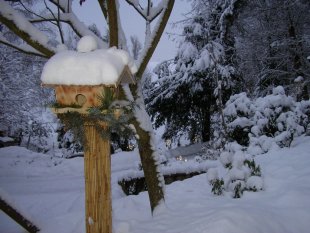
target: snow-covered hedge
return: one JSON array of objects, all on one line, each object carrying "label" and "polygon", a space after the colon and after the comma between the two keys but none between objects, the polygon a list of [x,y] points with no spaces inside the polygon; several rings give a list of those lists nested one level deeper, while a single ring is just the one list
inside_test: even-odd
[{"label": "snow-covered hedge", "polygon": [[257,154],[267,152],[272,146],[289,147],[294,137],[300,135],[305,132],[306,127],[309,122],[310,108],[310,101],[297,102],[291,97],[286,95],[283,86],[279,86],[274,88],[272,94],[252,100],[247,97],[246,93],[242,93],[232,96],[225,105],[224,113],[225,121],[227,125],[227,136],[230,141],[237,141],[240,145],[249,146],[253,153]]}]

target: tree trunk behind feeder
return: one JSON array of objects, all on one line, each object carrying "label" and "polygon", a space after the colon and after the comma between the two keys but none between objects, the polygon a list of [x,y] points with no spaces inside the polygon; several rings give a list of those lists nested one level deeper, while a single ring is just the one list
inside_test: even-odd
[{"label": "tree trunk behind feeder", "polygon": [[84,162],[85,184],[85,207],[86,229],[86,233],[112,233],[112,219],[111,190],[111,173],[110,164],[111,164],[109,140],[103,139],[96,129],[94,125],[90,124],[85,124],[85,136],[88,144],[85,147]]}]

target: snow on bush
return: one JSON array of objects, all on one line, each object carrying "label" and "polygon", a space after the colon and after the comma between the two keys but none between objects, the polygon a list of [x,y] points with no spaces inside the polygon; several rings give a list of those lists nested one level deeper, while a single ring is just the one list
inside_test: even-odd
[{"label": "snow on bush", "polygon": [[255,154],[265,153],[272,148],[277,147],[289,147],[294,137],[303,134],[307,125],[310,113],[310,101],[295,102],[291,96],[286,96],[283,86],[279,86],[274,88],[272,94],[252,100],[247,97],[246,93],[242,93],[232,96],[227,102],[224,111],[224,115],[227,126],[227,136],[230,141],[235,141],[244,146],[249,146],[249,151]]},{"label": "snow on bush", "polygon": [[261,174],[260,166],[256,164],[253,158],[254,155],[265,153],[274,148],[289,147],[294,137],[298,136],[305,132],[305,129],[309,128],[310,106],[310,100],[306,101],[296,102],[291,96],[287,96],[282,85],[274,88],[272,94],[252,100],[244,93],[237,94],[230,97],[226,104],[223,112],[227,130],[226,135],[227,141],[224,148],[221,153],[219,159],[226,171],[225,175],[221,179],[217,172],[213,170],[208,171],[208,181],[213,186],[212,192],[217,195],[221,195],[223,191],[230,192],[234,198],[240,198],[244,191],[259,191],[264,189],[264,183]]},{"label": "snow on bush", "polygon": [[246,187],[247,189],[255,192],[259,190],[263,190],[263,187],[264,185],[262,177],[258,176],[251,176],[247,181]]},{"label": "snow on bush", "polygon": [[256,165],[256,164],[252,156],[246,151],[246,147],[244,147],[235,142],[227,143],[220,156],[220,161],[225,169],[225,172],[222,179],[219,176],[218,168],[213,168],[208,170],[207,174],[207,178],[209,182],[212,187],[212,193],[216,195],[222,195],[224,191],[229,192],[233,198],[240,198],[244,191],[259,191],[263,189],[263,178],[251,178],[254,177],[261,177],[261,173],[260,166]]},{"label": "snow on bush", "polygon": [[228,137],[233,139],[242,145],[248,145],[249,141],[248,135],[253,124],[252,117],[254,113],[254,106],[252,101],[247,97],[246,93],[241,93],[232,96],[227,102],[224,111],[225,120],[227,123],[227,129]]}]

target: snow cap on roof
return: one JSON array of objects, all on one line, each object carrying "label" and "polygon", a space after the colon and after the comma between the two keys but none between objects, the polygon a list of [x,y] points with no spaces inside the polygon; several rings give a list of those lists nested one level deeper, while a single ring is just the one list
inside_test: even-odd
[{"label": "snow cap on roof", "polygon": [[90,52],[95,50],[99,47],[98,46],[97,42],[95,38],[89,35],[82,37],[79,41],[77,45],[77,51],[80,52]]},{"label": "snow cap on roof", "polygon": [[137,68],[134,62],[126,51],[114,47],[107,49],[101,49],[88,52],[64,51],[53,56],[45,65],[41,77],[42,84],[53,85],[114,85],[117,83],[120,76],[126,65],[133,74],[137,72]]}]

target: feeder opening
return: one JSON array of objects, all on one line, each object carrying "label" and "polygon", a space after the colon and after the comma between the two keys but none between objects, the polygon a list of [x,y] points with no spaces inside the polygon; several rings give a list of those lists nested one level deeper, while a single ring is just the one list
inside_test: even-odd
[{"label": "feeder opening", "polygon": [[77,105],[83,106],[87,100],[85,96],[81,94],[76,95],[76,99],[75,97],[77,103],[79,104]]}]

